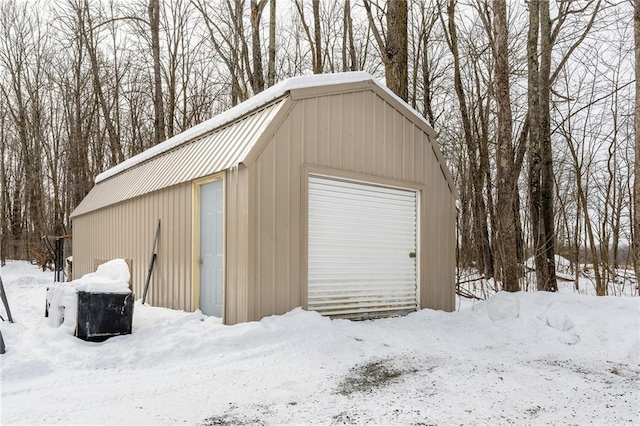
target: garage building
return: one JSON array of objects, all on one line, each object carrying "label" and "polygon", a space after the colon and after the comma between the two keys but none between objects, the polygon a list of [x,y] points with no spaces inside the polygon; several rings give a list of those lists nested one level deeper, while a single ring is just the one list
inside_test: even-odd
[{"label": "garage building", "polygon": [[281,314],[299,306],[335,317],[368,318],[402,314],[422,308],[454,310],[455,226],[455,187],[429,125],[424,118],[366,72],[295,77],[282,82],[226,112],[188,130],[98,175],[95,186],[72,214],[73,233],[74,277],[91,272],[96,259],[131,258],[133,290],[139,298],[142,294],[156,228],[160,219],[157,259],[147,300],[153,305],[190,311],[200,309],[206,314],[222,317],[225,324],[257,320],[267,315]]}]

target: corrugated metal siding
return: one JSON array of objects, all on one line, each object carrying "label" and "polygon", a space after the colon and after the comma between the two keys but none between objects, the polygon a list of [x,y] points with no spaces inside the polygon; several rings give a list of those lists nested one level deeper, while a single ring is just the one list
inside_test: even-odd
[{"label": "corrugated metal siding", "polygon": [[310,175],[308,194],[308,308],[326,315],[364,318],[410,312],[417,309],[416,242],[416,228],[417,213],[416,192],[412,191],[365,184]]},{"label": "corrugated metal siding", "polygon": [[[153,305],[192,310],[192,185],[190,180],[231,167],[227,176],[227,238],[225,315],[227,323],[256,320],[266,315],[279,314],[307,303],[306,262],[306,185],[307,167],[320,167],[330,171],[343,171],[374,180],[392,179],[420,190],[419,240],[422,244],[419,258],[420,307],[454,310],[454,194],[448,185],[425,129],[406,118],[380,93],[360,87],[350,93],[319,95],[293,101],[293,95],[217,132],[158,157],[101,183],[87,198],[86,204],[74,212],[74,234],[86,237],[74,239],[74,276],[91,272],[92,259],[122,257],[134,259],[133,283],[136,294],[141,295],[157,218],[162,218],[158,263],[149,297]],[[237,164],[251,150],[247,165]],[[281,125],[276,124],[287,114]]]},{"label": "corrugated metal siding", "polygon": [[87,214],[73,219],[73,233],[83,238],[73,238],[73,250],[74,256],[73,269],[74,279],[93,271],[93,259],[129,258],[133,260],[132,282],[135,295],[139,298],[142,294],[158,218],[162,221],[157,250],[158,255],[148,296],[149,302],[153,305],[178,309],[191,310],[191,203],[192,193],[191,182],[172,187]]},{"label": "corrugated metal siding", "polygon": [[250,319],[248,310],[249,298],[248,275],[249,267],[248,210],[248,181],[249,173],[247,168],[242,164],[238,167],[234,167],[227,173],[226,212],[226,289],[225,322],[231,324],[248,321]]},{"label": "corrugated metal siding", "polygon": [[276,115],[287,99],[283,99],[267,107],[211,134],[179,147],[125,171],[96,185],[74,211],[71,217],[74,217],[132,198],[227,169],[243,161],[247,154],[253,147],[265,129]]},{"label": "corrugated metal siding", "polygon": [[306,263],[306,229],[304,164],[370,176],[379,179],[391,179],[423,186],[419,221],[420,257],[420,307],[453,311],[454,264],[455,244],[453,222],[454,197],[427,134],[372,90],[356,92],[298,99],[289,114],[253,163],[249,164],[249,299],[248,319],[258,319],[266,315],[283,313],[297,306],[306,306],[306,275],[303,268]]}]

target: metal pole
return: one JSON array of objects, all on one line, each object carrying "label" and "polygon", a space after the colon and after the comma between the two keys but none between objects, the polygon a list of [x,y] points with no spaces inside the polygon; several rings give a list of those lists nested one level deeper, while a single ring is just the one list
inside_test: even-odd
[{"label": "metal pole", "polygon": [[64,237],[56,237],[55,242],[55,260],[54,258],[55,272],[54,274],[55,278],[55,282],[64,282]]},{"label": "metal pole", "polygon": [[1,276],[0,277],[0,298],[1,298],[4,305],[5,309],[6,310],[9,322],[13,323],[14,322],[11,314],[9,306]]},{"label": "metal pole", "polygon": [[145,303],[148,290],[153,269],[156,261],[157,255],[156,250],[158,237],[159,235],[161,222],[159,218],[157,228],[155,235],[152,249],[152,253],[151,257],[147,276],[143,296],[142,301],[143,305]]}]

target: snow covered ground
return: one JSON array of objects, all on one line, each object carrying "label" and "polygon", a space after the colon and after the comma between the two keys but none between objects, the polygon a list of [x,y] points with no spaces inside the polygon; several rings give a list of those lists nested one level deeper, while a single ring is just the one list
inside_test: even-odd
[{"label": "snow covered ground", "polygon": [[[596,295],[596,282],[592,265],[578,264],[579,275],[576,289],[575,271],[577,266],[562,256],[556,255],[556,272],[558,289],[559,293],[590,295]],[[470,297],[457,297],[456,304],[456,310],[472,308],[478,299],[488,299],[496,293],[497,286],[493,279],[483,279],[476,270],[466,269],[460,269],[457,279],[460,283],[461,293],[467,296],[476,296],[476,298]],[[615,269],[615,277],[610,277],[607,281],[607,295],[614,296],[637,297],[640,293],[634,271],[630,269]],[[520,284],[524,291],[535,291],[536,283],[535,267],[533,258],[528,258],[525,263],[527,269],[525,275]]]},{"label": "snow covered ground", "polygon": [[501,293],[453,313],[425,310],[400,318],[359,322],[331,320],[301,309],[252,323],[224,327],[217,318],[135,304],[133,335],[112,338],[102,343],[87,343],[47,324],[44,316],[45,288],[54,278],[23,262],[10,262],[1,271],[15,323],[0,322],[8,353],[0,356],[1,424],[190,424],[211,425],[242,424],[365,424],[640,424],[640,297],[597,297],[570,293]]}]

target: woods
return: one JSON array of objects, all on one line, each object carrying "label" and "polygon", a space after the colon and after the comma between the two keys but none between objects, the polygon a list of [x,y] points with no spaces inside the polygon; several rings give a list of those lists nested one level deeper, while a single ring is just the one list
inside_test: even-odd
[{"label": "woods", "polygon": [[[591,264],[597,294],[606,295],[609,283],[617,279],[617,268],[639,265],[638,183],[633,178],[639,167],[637,86],[640,18],[638,1],[602,2],[471,0],[347,0],[341,3],[327,0],[67,0],[57,3],[20,0],[0,0],[0,123],[1,255],[3,259],[36,259],[43,250],[41,236],[71,234],[70,213],[92,187],[95,175],[245,100],[284,79],[295,75],[363,70],[376,76],[431,123],[459,190],[458,233],[458,271],[476,270],[485,280],[494,277],[506,291],[534,288],[551,292],[557,289],[554,255],[559,254],[577,264]],[[527,265],[537,270],[535,282],[528,282]]]}]

